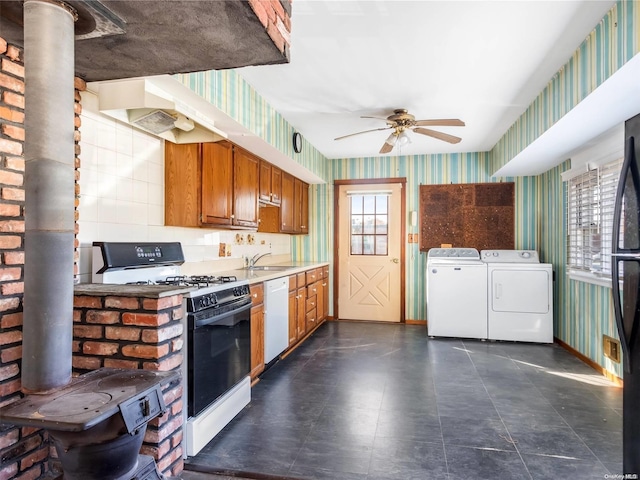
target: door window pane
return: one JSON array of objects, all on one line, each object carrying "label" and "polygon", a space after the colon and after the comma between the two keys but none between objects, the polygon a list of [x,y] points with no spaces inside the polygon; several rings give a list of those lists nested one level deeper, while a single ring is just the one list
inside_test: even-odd
[{"label": "door window pane", "polygon": [[389,199],[388,195],[382,195],[368,194],[366,195],[350,195],[351,228],[351,255],[388,255],[388,205]]}]

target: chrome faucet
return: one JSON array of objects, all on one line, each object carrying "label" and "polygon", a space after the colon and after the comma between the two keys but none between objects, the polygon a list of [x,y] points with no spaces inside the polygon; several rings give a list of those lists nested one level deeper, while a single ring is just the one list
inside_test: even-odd
[{"label": "chrome faucet", "polygon": [[249,261],[249,267],[250,269],[255,267],[256,263],[263,257],[272,254],[269,252],[262,254],[257,254],[252,257]]}]

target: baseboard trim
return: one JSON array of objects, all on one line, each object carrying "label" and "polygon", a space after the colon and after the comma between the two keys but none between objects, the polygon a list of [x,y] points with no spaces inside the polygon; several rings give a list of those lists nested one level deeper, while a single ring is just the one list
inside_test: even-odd
[{"label": "baseboard trim", "polygon": [[616,375],[608,371],[598,364],[574,348],[570,345],[558,338],[554,336],[554,341],[559,345],[565,349],[585,363],[604,376],[604,377],[613,382],[616,386],[621,387],[623,386],[623,380]]},{"label": "baseboard trim", "polygon": [[404,323],[410,325],[422,325],[427,326],[427,320],[426,320],[407,319],[406,319]]}]

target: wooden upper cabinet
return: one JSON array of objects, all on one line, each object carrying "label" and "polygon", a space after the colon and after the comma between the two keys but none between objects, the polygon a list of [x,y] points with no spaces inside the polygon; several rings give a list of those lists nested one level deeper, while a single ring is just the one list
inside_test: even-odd
[{"label": "wooden upper cabinet", "polygon": [[294,188],[295,178],[290,174],[283,171],[282,174],[282,195],[280,207],[280,231],[284,233],[295,233],[295,228],[294,224],[295,218],[295,209]]},{"label": "wooden upper cabinet", "polygon": [[165,142],[165,224],[172,226],[182,226],[195,227],[200,226],[200,191],[199,187],[201,171],[200,164],[200,149],[198,144],[176,144],[169,142]]},{"label": "wooden upper cabinet", "polygon": [[258,227],[258,210],[259,176],[260,162],[259,158],[240,148],[236,147],[234,152],[233,211],[232,225],[242,227]]},{"label": "wooden upper cabinet", "polygon": [[294,182],[294,203],[295,207],[294,214],[294,233],[308,233],[309,208],[308,205],[308,184],[307,184],[296,178]]},{"label": "wooden upper cabinet", "polygon": [[265,160],[260,160],[260,178],[259,197],[260,201],[270,204],[279,205],[281,200],[281,187],[282,171]]},{"label": "wooden upper cabinet", "polygon": [[206,225],[231,226],[233,218],[233,182],[234,172],[233,145],[227,142],[220,142],[216,143],[202,143],[202,216],[201,223]]}]

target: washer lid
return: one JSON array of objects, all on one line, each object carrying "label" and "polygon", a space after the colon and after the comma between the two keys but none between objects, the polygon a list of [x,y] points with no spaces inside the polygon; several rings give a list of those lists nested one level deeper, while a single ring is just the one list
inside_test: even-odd
[{"label": "washer lid", "polygon": [[480,260],[480,255],[477,249],[473,248],[433,248],[428,251],[428,259],[472,259]]}]

